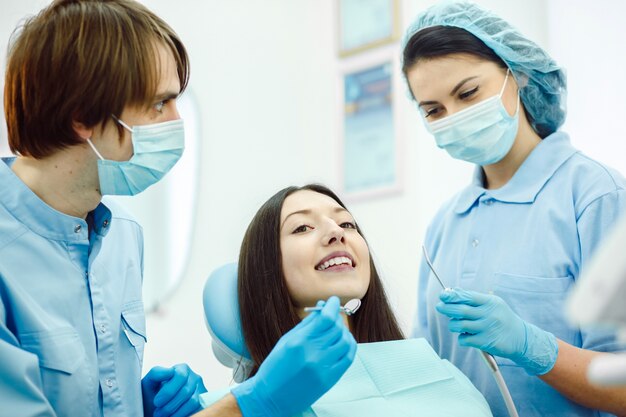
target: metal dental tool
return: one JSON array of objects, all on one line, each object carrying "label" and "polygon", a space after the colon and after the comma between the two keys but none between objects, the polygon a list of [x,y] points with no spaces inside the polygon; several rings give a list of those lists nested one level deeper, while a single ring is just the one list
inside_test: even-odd
[{"label": "metal dental tool", "polygon": [[[348,301],[345,305],[340,307],[340,310],[344,312],[348,316],[353,314],[360,308],[361,304],[361,299],[355,298]],[[324,307],[320,307],[314,306],[316,307],[305,307],[304,310],[305,312],[320,311]]]},{"label": "metal dental tool", "polygon": [[[504,380],[494,357],[490,354],[481,350],[479,350],[483,359],[491,371],[501,393],[510,417],[519,417],[513,401],[505,381]],[[427,264],[444,291],[449,291],[451,287],[446,287],[437,273],[434,268],[426,249],[424,245],[422,245],[423,254]]]},{"label": "metal dental tool", "polygon": [[446,290],[450,287],[446,287],[437,273],[434,268],[424,245],[422,245],[423,254],[426,261],[431,271],[441,286],[443,290]]}]

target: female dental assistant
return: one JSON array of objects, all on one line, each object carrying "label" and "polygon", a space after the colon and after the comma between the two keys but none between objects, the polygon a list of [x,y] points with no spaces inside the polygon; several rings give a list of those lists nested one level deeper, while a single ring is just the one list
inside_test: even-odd
[{"label": "female dental assistant", "polygon": [[563,315],[563,299],[614,220],[626,211],[626,180],[616,172],[583,155],[570,144],[568,135],[558,130],[565,118],[565,75],[547,53],[492,13],[466,2],[446,2],[435,5],[418,16],[404,37],[403,71],[425,125],[437,143],[453,157],[476,164],[473,182],[442,206],[429,227],[424,241],[439,276],[455,290],[442,292],[424,261],[420,270],[418,311],[412,335],[426,337],[443,359],[448,359],[468,376],[488,400],[495,416],[507,416],[507,411],[489,371],[481,361],[477,348],[495,355],[521,416],[589,416],[606,415],[597,410],[626,415],[626,390],[600,388],[588,384],[585,375],[590,358],[623,348],[611,332],[570,326]]}]

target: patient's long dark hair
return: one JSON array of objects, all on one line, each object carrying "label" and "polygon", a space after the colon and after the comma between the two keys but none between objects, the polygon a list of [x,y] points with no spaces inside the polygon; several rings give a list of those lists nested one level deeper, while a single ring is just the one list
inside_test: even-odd
[{"label": "patient's long dark hair", "polygon": [[[330,197],[343,207],[346,208],[337,195],[325,186],[313,184],[300,187],[288,187],[276,193],[257,211],[246,232],[241,246],[238,269],[238,297],[244,338],[254,364],[254,368],[249,376],[253,376],[280,338],[298,323],[300,319],[291,301],[283,273],[280,246],[280,217],[284,201],[289,195],[302,190],[310,190]],[[370,255],[370,283],[358,313],[349,317],[350,326],[358,343],[397,340],[404,338],[389,304],[381,281]],[[363,235],[357,224],[357,232]]]}]

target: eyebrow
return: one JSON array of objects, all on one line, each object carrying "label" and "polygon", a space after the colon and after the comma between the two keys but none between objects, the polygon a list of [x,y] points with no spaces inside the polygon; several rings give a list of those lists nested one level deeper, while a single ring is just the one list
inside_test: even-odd
[{"label": "eyebrow", "polygon": [[[464,79],[457,83],[455,87],[451,90],[450,95],[450,96],[454,96],[461,87],[467,82],[474,79],[478,78],[478,76],[472,76]],[[436,101],[422,101],[417,104],[420,106],[438,104],[438,102]]]},{"label": "eyebrow", "polygon": [[[308,215],[312,213],[312,209],[302,209],[304,210],[299,210],[291,213],[285,217],[285,218],[281,224],[280,228],[282,229],[282,228],[289,217],[294,215],[301,214]],[[348,212],[348,210],[342,207],[336,207],[333,211],[333,213],[346,212]]]},{"label": "eyebrow", "polygon": [[154,97],[154,101],[164,101],[172,99],[176,99],[180,94],[181,93],[170,92],[172,91],[168,91],[158,94]]},{"label": "eyebrow", "polygon": [[472,76],[462,80],[451,90],[450,95],[450,96],[454,96],[456,93],[466,82],[476,78],[478,78],[478,76]]}]

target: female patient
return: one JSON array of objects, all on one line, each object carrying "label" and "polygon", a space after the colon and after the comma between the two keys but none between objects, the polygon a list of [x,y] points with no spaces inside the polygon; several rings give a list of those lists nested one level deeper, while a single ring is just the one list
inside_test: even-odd
[{"label": "female patient", "polygon": [[361,299],[361,305],[357,314],[344,318],[357,343],[397,340],[403,336],[389,305],[380,279],[369,253],[367,244],[352,216],[332,191],[320,185],[309,185],[300,188],[288,187],[278,192],[261,207],[247,229],[240,251],[238,288],[240,308],[244,337],[256,368],[262,363],[282,335],[301,321],[306,315],[304,307],[315,306],[318,300],[325,300],[334,295],[339,297],[342,305],[352,298]]},{"label": "female patient", "polygon": [[[354,368],[367,365],[367,358],[358,359],[360,353],[365,354],[371,346],[377,346],[373,369],[379,361],[388,360],[390,354],[397,358],[402,346],[412,342],[391,342],[404,338],[391,309],[365,240],[353,217],[333,191],[321,185],[307,185],[302,187],[288,187],[275,194],[259,209],[248,228],[242,243],[239,261],[238,292],[243,334],[254,364],[251,377],[270,352],[281,336],[298,324],[307,314],[304,309],[332,296],[338,296],[342,304],[353,298],[361,299],[361,305],[356,314],[344,317],[345,322],[359,345],[355,362],[341,380],[314,405],[307,415],[328,416],[354,415],[359,398],[353,398],[346,408],[347,415],[339,412],[340,405],[332,405],[331,412],[316,406],[327,398],[353,394],[363,382]],[[480,416],[491,415],[484,399],[458,370],[445,361],[441,361],[422,340],[426,358],[409,362],[428,362],[428,366],[417,373],[433,372],[431,366],[443,366],[447,381],[434,390],[447,390],[438,396],[433,394],[432,389],[423,395],[410,390],[412,394],[384,396],[385,407],[391,406],[391,401],[399,401],[406,411],[407,403],[413,412],[424,411],[430,416],[447,415],[453,410],[463,410],[464,415]],[[362,410],[375,414],[370,398],[361,402]],[[401,371],[394,378],[419,379]],[[371,374],[377,389],[384,391],[383,382],[376,381],[376,376]],[[445,394],[446,401],[433,404],[430,400],[436,397],[443,399]],[[369,344],[372,342],[388,342],[384,344]]]}]

